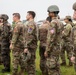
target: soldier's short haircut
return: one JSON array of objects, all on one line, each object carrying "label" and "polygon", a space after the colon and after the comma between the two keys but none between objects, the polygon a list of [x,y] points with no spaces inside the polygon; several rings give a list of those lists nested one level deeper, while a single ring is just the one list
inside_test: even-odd
[{"label": "soldier's short haircut", "polygon": [[31,15],[32,15],[33,18],[35,18],[36,14],[34,11],[30,11],[26,12],[30,14]]},{"label": "soldier's short haircut", "polygon": [[20,19],[21,17],[19,13],[13,13],[13,15],[14,15]]}]

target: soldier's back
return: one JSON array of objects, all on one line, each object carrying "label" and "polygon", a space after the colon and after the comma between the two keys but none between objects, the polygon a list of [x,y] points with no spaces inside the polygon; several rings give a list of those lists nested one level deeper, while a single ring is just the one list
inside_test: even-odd
[{"label": "soldier's back", "polygon": [[47,35],[49,24],[47,23],[44,24],[39,27],[39,36],[40,44],[41,46],[45,46],[46,45]]}]

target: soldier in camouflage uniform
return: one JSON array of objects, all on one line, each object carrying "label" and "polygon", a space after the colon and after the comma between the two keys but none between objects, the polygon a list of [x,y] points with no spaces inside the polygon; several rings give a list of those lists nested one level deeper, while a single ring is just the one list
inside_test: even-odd
[{"label": "soldier in camouflage uniform", "polygon": [[35,12],[31,11],[28,11],[27,14],[26,19],[28,20],[28,24],[26,25],[25,25],[27,30],[26,33],[27,33],[25,39],[26,39],[25,48],[24,52],[25,50],[25,52],[29,51],[31,53],[31,57],[29,61],[27,63],[27,71],[28,75],[36,75],[35,67],[36,69],[35,64],[36,53],[37,43],[37,27],[35,22],[34,21],[35,16]]},{"label": "soldier in camouflage uniform", "polygon": [[49,25],[50,24],[46,22],[40,26],[39,29],[39,36],[40,44],[39,49],[40,61],[40,68],[42,72],[42,75],[49,75],[47,73],[47,69],[45,63],[46,63],[46,59],[44,55],[44,54],[46,47],[47,34]]},{"label": "soldier in camouflage uniform", "polygon": [[67,53],[67,57],[69,60],[69,66],[72,66],[71,59],[70,61],[71,54],[73,47],[71,43],[71,38],[70,38],[72,27],[72,22],[71,24],[72,21],[71,16],[66,16],[64,20],[64,22],[67,24],[64,26],[64,30],[62,32],[63,46],[62,45],[61,56],[62,61],[61,65],[66,65],[65,50]]},{"label": "soldier in camouflage uniform", "polygon": [[25,43],[24,34],[24,26],[20,20],[20,14],[18,13],[14,13],[13,16],[13,21],[15,22],[15,26],[13,32],[12,38],[11,42],[10,49],[12,49],[12,59],[13,57],[12,62],[12,67],[13,67],[12,71],[12,75],[18,75],[18,67],[20,64],[21,71],[20,69],[19,75],[24,75],[24,71],[25,67],[22,57],[22,55],[24,52],[24,41]]},{"label": "soldier in camouflage uniform", "polygon": [[11,30],[11,25],[7,22],[9,21],[7,21],[9,17],[5,14],[3,14],[0,16],[0,20],[1,19],[3,24],[0,26],[1,38],[1,50],[2,62],[4,66],[4,70],[3,68],[2,72],[10,72],[10,49],[9,48],[10,44],[10,40]]},{"label": "soldier in camouflage uniform", "polygon": [[[73,4],[73,10],[74,10],[73,19],[74,19],[74,26],[72,30],[72,33],[71,34],[72,43],[74,45],[74,50],[73,50],[74,54],[72,55],[71,60],[74,63],[74,67],[76,72],[76,2]],[[73,61],[74,61],[74,62]]]},{"label": "soldier in camouflage uniform", "polygon": [[60,48],[60,44],[61,40],[60,42],[61,38],[61,34],[63,26],[62,24],[57,17],[58,13],[59,13],[59,9],[58,6],[54,5],[53,5],[49,7],[48,10],[49,13],[52,19],[51,24],[50,22],[50,27],[48,29],[47,40],[47,44],[45,54],[44,52],[45,57],[47,57],[46,63],[48,71],[48,75],[60,75],[60,71],[59,58],[60,52],[61,52]]}]

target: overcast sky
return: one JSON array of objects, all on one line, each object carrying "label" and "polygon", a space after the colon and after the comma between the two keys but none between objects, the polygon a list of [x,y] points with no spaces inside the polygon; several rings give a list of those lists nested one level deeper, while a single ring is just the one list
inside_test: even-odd
[{"label": "overcast sky", "polygon": [[71,15],[72,17],[73,13],[72,6],[75,1],[76,3],[76,0],[0,0],[0,14],[8,14],[10,18],[9,21],[12,22],[12,13],[19,12],[21,15],[21,20],[22,20],[26,19],[26,15],[27,11],[31,10],[36,12],[37,15],[35,19],[37,21],[45,19],[48,15],[47,10],[47,8],[51,5],[58,5],[60,10],[60,14],[58,14],[62,17],[60,18],[63,18],[67,15]]}]

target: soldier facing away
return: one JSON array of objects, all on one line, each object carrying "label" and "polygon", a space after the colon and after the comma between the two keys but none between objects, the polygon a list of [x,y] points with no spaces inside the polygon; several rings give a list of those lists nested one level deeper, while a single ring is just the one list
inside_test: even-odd
[{"label": "soldier facing away", "polygon": [[76,70],[76,1],[73,5],[74,14],[73,15],[74,23],[74,27],[73,27],[71,35],[72,43],[74,46],[74,51],[73,49],[74,54],[72,55],[71,60],[74,64],[75,72]]},{"label": "soldier facing away", "polygon": [[10,42],[11,38],[10,40],[11,32],[11,26],[8,22],[9,17],[5,14],[3,14],[0,16],[0,20],[1,20],[3,24],[0,26],[1,38],[1,50],[2,62],[4,66],[4,70],[3,68],[2,72],[10,72],[10,52],[9,45],[10,47]]},{"label": "soldier facing away", "polygon": [[59,57],[61,50],[60,52],[60,48],[61,34],[63,25],[62,24],[58,19],[57,16],[59,12],[59,10],[58,6],[54,5],[53,5],[49,7],[48,10],[49,13],[52,19],[51,24],[50,22],[50,27],[48,29],[47,40],[47,44],[45,54],[44,52],[45,57],[47,57],[46,63],[48,71],[48,75],[60,75],[60,68],[59,61]]},{"label": "soldier facing away", "polygon": [[42,72],[42,75],[48,75],[47,72],[46,63],[45,65],[46,61],[46,56],[45,58],[44,54],[46,47],[47,34],[49,25],[49,24],[46,20],[46,22],[42,24],[39,28],[39,38],[40,42],[39,49],[40,61],[40,68]]}]

